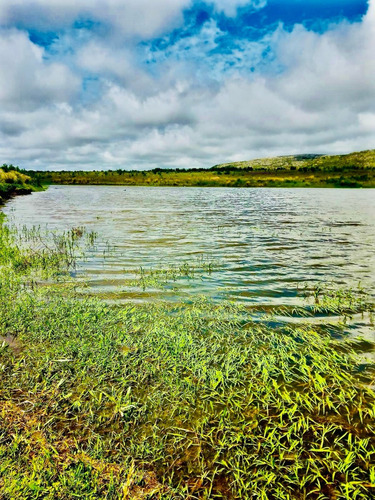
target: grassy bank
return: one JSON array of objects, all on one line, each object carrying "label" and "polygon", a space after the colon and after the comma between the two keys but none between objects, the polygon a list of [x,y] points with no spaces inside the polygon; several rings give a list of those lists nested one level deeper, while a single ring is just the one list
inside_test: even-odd
[{"label": "grassy bank", "polygon": [[34,191],[42,189],[40,183],[30,176],[20,171],[14,167],[9,168],[7,164],[0,168],[0,204],[4,201],[16,195],[23,194],[28,194]]},{"label": "grassy bank", "polygon": [[[369,386],[374,373],[354,356],[359,343],[334,340],[324,325],[313,327],[307,322],[281,326],[256,322],[249,311],[230,303],[213,304],[201,297],[179,305],[155,304],[111,306],[100,300],[81,297],[66,273],[74,263],[73,254],[85,233],[76,229],[54,238],[48,245],[34,244],[40,237],[33,231],[21,233],[0,225],[0,334],[4,340],[0,345],[0,497],[6,499],[69,498],[148,499],[246,499],[369,499],[375,494],[375,393]],[[373,310],[362,292],[323,294],[317,290],[314,307],[317,312],[344,314]]]},{"label": "grassy bank", "polygon": [[86,171],[34,172],[33,175],[38,175],[45,183],[66,184],[93,184],[151,186],[196,186],[219,187],[365,187],[375,187],[375,151],[366,151],[362,152],[336,156],[302,155],[262,159],[243,162],[229,163],[217,165],[209,169],[190,169],[186,170],[172,169],[156,169],[145,171],[128,170],[104,171]]}]

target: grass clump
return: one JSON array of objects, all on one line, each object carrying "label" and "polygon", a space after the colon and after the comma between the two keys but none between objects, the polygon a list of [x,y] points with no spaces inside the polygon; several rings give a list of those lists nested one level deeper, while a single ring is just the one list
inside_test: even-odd
[{"label": "grass clump", "polygon": [[4,340],[0,345],[0,497],[6,499],[68,498],[181,499],[236,498],[273,499],[369,499],[375,493],[375,395],[371,387],[371,368],[364,373],[350,343],[332,339],[328,333],[305,322],[274,327],[256,321],[246,309],[231,303],[214,304],[202,297],[178,305],[165,303],[112,306],[95,298],[81,298],[70,285],[38,285],[38,276],[46,272],[45,261],[31,259],[34,279],[32,285],[24,267],[8,264],[27,248],[18,249],[8,230],[2,225],[0,241],[7,252],[0,251],[0,336],[16,340],[17,350]]}]

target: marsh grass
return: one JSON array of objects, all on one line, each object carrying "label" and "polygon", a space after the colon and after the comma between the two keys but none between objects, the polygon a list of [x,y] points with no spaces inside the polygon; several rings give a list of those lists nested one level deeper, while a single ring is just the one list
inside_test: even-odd
[{"label": "marsh grass", "polygon": [[212,273],[221,269],[223,264],[218,260],[208,258],[202,255],[198,258],[176,264],[160,266],[156,268],[148,268],[140,267],[135,273],[135,277],[127,282],[127,286],[132,286],[140,288],[144,290],[147,288],[165,288],[166,285],[174,285],[182,280],[202,279],[206,276],[210,276]]},{"label": "marsh grass", "polygon": [[[370,499],[375,494],[375,401],[373,373],[368,365],[364,371],[351,342],[337,341],[323,327],[316,328],[303,317],[299,323],[272,327],[266,322],[255,321],[248,309],[229,302],[213,303],[203,297],[193,298],[189,303],[169,304],[165,302],[111,306],[104,301],[79,296],[72,285],[61,278],[71,263],[70,243],[36,252],[32,245],[18,245],[15,231],[2,225],[0,231],[0,335],[15,338],[22,348],[15,351],[6,341],[0,344],[0,496],[5,499],[73,498],[144,499]],[[317,291],[312,294],[314,307],[347,311],[373,308],[367,298],[360,302],[349,293]],[[30,285],[30,274],[55,277],[60,269],[61,282],[44,286]],[[165,275],[161,272],[150,276],[163,282]],[[175,269],[178,276],[185,270]]]},{"label": "marsh grass", "polygon": [[67,274],[75,269],[78,258],[82,259],[86,251],[95,245],[97,235],[94,231],[89,232],[82,227],[75,227],[63,232],[50,231],[47,237],[40,227],[30,227],[25,226],[18,228],[4,224],[4,218],[0,213],[0,248],[1,258],[0,265],[9,267],[22,276],[29,274],[36,274],[42,277],[54,277]]}]

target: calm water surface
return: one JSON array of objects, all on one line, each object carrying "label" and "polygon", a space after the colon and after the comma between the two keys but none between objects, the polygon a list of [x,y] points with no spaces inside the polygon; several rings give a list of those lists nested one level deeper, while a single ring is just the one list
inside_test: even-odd
[{"label": "calm water surface", "polygon": [[[299,302],[298,288],[323,281],[345,287],[361,285],[374,294],[375,288],[375,190],[315,189],[263,189],[130,187],[116,186],[51,186],[47,191],[13,199],[4,209],[10,220],[19,225],[40,225],[43,230],[60,230],[83,225],[99,234],[98,244],[79,265],[77,274],[86,276],[93,293],[115,300],[169,298],[176,296],[176,286],[181,294],[204,293],[214,298],[229,298],[252,304],[268,304],[291,305]],[[134,277],[134,271],[140,268],[158,268],[185,262],[196,263],[202,258],[221,262],[221,268],[210,274],[203,272],[192,280],[187,278],[162,290],[131,291],[126,285],[129,278]]]}]

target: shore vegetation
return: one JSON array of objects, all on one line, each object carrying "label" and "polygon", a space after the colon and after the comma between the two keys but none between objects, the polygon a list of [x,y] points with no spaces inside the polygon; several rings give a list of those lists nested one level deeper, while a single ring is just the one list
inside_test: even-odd
[{"label": "shore vegetation", "polygon": [[15,195],[24,194],[28,194],[34,191],[41,189],[41,184],[33,177],[27,175],[25,171],[21,171],[19,168],[12,165],[3,164],[0,168],[0,204],[4,201]]},{"label": "shore vegetation", "polygon": [[[374,364],[357,354],[375,348],[371,342],[332,334],[332,326],[311,323],[308,315],[332,312],[336,315],[373,314],[372,300],[361,289],[349,291],[316,289],[310,293],[311,305],[297,321],[281,323],[271,317],[262,321],[247,308],[230,302],[214,303],[203,297],[192,296],[190,300],[171,304],[167,302],[114,304],[81,294],[82,283],[76,283],[70,274],[76,253],[93,243],[95,235],[87,235],[83,228],[74,228],[43,243],[37,230],[17,230],[1,221],[0,234],[0,497],[5,500],[22,499],[230,499],[367,500],[375,495],[375,419]],[[162,270],[160,286],[188,271],[174,267],[170,275]],[[147,271],[141,270],[142,286],[147,286]],[[158,276],[154,269],[149,278],[155,287]]]},{"label": "shore vegetation", "polygon": [[301,155],[270,158],[239,162],[219,164],[207,169],[202,168],[184,169],[165,169],[157,168],[142,171],[129,168],[115,170],[30,172],[31,175],[36,176],[44,183],[63,184],[74,184],[156,186],[235,187],[321,187],[328,188],[339,187],[344,188],[375,187],[375,149],[346,155]]}]

